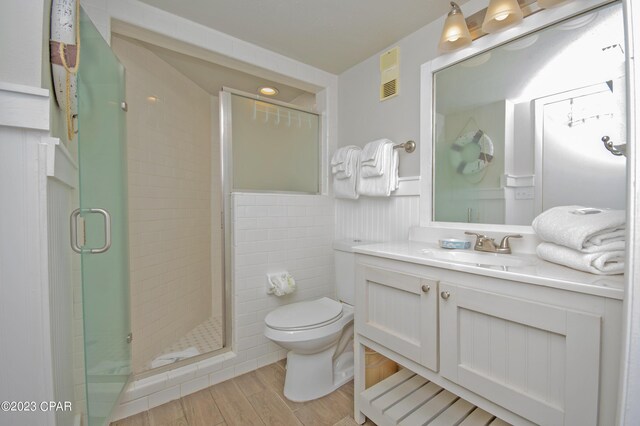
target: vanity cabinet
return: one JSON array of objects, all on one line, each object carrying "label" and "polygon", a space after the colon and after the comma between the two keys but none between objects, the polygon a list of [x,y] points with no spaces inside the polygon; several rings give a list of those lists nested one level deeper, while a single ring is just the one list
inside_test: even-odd
[{"label": "vanity cabinet", "polygon": [[361,304],[355,319],[356,326],[362,334],[381,343],[407,358],[435,371],[438,369],[438,353],[437,349],[438,319],[437,281],[428,277],[396,272],[373,267],[365,267],[361,270],[362,284],[356,287],[356,300]]},{"label": "vanity cabinet", "polygon": [[[492,401],[538,424],[545,425],[585,425],[596,424],[598,409],[598,398],[601,316],[574,311],[566,308],[539,303],[475,289],[444,281],[440,285],[440,347],[442,376],[476,393],[490,397]],[[572,421],[565,424],[565,417]]]},{"label": "vanity cabinet", "polygon": [[[364,353],[363,346],[370,347],[431,382],[513,424],[567,425],[593,426],[614,424],[617,388],[622,303],[619,299],[529,283],[359,254],[357,258],[355,323],[356,357]],[[365,371],[361,361],[356,361],[356,393],[361,395],[365,387],[358,376]],[[356,415],[367,412],[365,398],[356,398]]]}]

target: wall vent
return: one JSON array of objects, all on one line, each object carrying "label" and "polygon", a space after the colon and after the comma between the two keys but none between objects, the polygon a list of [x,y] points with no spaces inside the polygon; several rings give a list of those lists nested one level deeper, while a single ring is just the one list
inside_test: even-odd
[{"label": "wall vent", "polygon": [[399,87],[399,48],[396,47],[384,53],[380,57],[380,73],[381,77],[380,92],[380,100],[382,101],[397,95]]},{"label": "wall vent", "polygon": [[387,82],[382,85],[382,91],[383,93],[381,99],[385,99],[397,94],[397,79],[390,80],[392,81]]}]

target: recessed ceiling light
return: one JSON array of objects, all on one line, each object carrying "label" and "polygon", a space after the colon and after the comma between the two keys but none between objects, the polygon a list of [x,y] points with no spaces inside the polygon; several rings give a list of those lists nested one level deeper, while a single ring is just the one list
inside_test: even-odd
[{"label": "recessed ceiling light", "polygon": [[278,94],[280,92],[275,87],[265,86],[261,87],[259,89],[260,94],[267,96],[274,96]]}]

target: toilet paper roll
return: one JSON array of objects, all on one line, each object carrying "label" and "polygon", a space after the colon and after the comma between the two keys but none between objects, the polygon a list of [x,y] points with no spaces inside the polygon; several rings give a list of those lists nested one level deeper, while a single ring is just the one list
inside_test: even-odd
[{"label": "toilet paper roll", "polygon": [[268,282],[268,294],[273,294],[277,296],[283,296],[291,293],[296,290],[296,283],[293,277],[288,272],[284,271],[279,273],[267,274]]}]

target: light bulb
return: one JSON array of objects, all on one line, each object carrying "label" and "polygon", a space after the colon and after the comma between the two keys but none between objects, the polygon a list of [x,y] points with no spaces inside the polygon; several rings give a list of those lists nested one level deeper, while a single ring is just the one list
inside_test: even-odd
[{"label": "light bulb", "polygon": [[451,1],[451,11],[449,12],[445,21],[441,37],[438,45],[440,52],[446,52],[455,50],[466,46],[471,43],[471,37],[466,22],[459,6],[455,3]]},{"label": "light bulb", "polygon": [[517,0],[490,0],[482,26],[482,31],[486,33],[492,33],[516,24],[522,21],[523,17],[523,13]]}]

